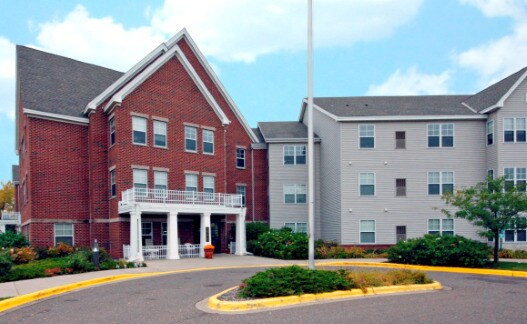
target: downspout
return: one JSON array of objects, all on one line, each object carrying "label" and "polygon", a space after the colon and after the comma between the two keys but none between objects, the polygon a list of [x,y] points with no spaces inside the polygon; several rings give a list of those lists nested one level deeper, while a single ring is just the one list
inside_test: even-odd
[{"label": "downspout", "polygon": [[[91,122],[88,126],[88,153],[89,157],[88,166],[88,177],[89,175],[88,184],[89,198],[88,202],[89,206],[89,243],[91,246],[92,238],[92,204],[91,197],[92,199],[91,180],[91,160],[92,156],[91,145]],[[91,112],[88,117],[89,119],[91,115]]]},{"label": "downspout", "polygon": [[254,174],[254,150],[255,149],[251,148],[251,178],[252,176],[251,186],[252,194],[251,192],[252,208],[252,221],[254,224],[255,219],[254,215],[255,211],[255,201],[254,190],[255,192],[254,185],[254,179],[255,181]]},{"label": "downspout", "polygon": [[224,147],[224,193],[227,193],[227,145],[226,141],[227,129],[227,125],[225,124],[223,125],[224,129],[223,143]]}]

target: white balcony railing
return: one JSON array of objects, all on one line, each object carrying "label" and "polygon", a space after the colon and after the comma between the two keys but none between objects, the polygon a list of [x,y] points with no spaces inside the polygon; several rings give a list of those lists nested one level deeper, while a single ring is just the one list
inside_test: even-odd
[{"label": "white balcony railing", "polygon": [[1,216],[1,220],[14,220],[20,222],[20,213],[18,212],[3,212]]},{"label": "white balcony railing", "polygon": [[[151,260],[166,259],[167,255],[167,245],[144,245],[143,248],[143,256],[145,260]],[[178,246],[178,250],[180,258],[199,258],[201,244],[193,244],[187,243]],[[130,253],[130,245],[123,245],[123,257],[128,260]]]},{"label": "white balcony railing", "polygon": [[174,190],[153,189],[133,188],[122,192],[122,203],[126,204],[131,203],[150,203],[173,204],[200,205],[213,205],[227,207],[242,207],[242,195],[238,194],[209,193],[205,192],[184,191]]}]

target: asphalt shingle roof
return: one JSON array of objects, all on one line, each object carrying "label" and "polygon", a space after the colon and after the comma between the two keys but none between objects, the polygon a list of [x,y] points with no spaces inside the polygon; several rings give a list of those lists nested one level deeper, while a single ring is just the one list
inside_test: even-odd
[{"label": "asphalt shingle roof", "polygon": [[258,142],[261,143],[265,143],[265,140],[259,128],[252,128],[253,133],[255,134],[258,139]]},{"label": "asphalt shingle roof", "polygon": [[120,77],[123,73],[95,65],[82,62],[18,45],[17,50],[17,72],[20,84],[20,96],[21,103],[24,108],[45,112],[77,117],[83,117],[83,110],[87,104]]},{"label": "asphalt shingle roof", "polygon": [[19,166],[17,165],[12,165],[12,181],[15,182],[19,182]]},{"label": "asphalt shingle roof", "polygon": [[464,102],[468,105],[474,109],[479,112],[485,109],[497,104],[500,99],[505,95],[522,75],[527,71],[527,66],[521,70],[490,86],[476,94],[466,99]]},{"label": "asphalt shingle roof", "polygon": [[432,96],[387,96],[341,97],[322,97],[314,98],[314,104],[334,115],[338,117],[368,117],[391,116],[417,116],[440,115],[474,115],[474,112],[462,105],[462,101],[470,95],[434,95]]},{"label": "asphalt shingle roof", "polygon": [[[308,134],[306,125],[300,122],[291,122],[261,122],[257,124],[262,134],[266,141],[274,139],[307,139]],[[315,133],[315,137],[318,138],[318,137]]]}]

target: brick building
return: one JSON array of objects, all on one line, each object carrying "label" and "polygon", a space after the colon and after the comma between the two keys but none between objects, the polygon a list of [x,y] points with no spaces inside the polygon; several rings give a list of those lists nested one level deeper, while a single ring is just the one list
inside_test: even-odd
[{"label": "brick building", "polygon": [[[17,149],[20,159],[20,195],[21,229],[34,245],[50,246],[60,241],[89,247],[95,239],[115,257],[141,258],[146,246],[165,246],[166,250],[159,252],[170,258],[179,258],[179,245],[192,246],[211,242],[219,251],[226,252],[230,241],[244,242],[244,220],[267,221],[267,178],[266,147],[260,143],[258,130],[251,129],[187,32],[183,30],[168,41],[160,45],[128,71],[123,73],[22,46],[17,46]],[[238,244],[236,253],[244,253],[244,244]]]}]

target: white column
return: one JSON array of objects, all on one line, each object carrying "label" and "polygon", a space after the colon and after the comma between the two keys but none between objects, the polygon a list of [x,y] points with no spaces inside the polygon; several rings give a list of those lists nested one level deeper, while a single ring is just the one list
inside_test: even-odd
[{"label": "white column", "polygon": [[246,209],[245,207],[241,209],[241,213],[236,216],[236,249],[235,254],[238,255],[244,255],[246,252],[246,236],[245,223],[246,213]]},{"label": "white column", "polygon": [[141,216],[141,211],[135,205],[133,209],[130,213],[130,248],[129,261],[143,261],[142,249]]},{"label": "white column", "polygon": [[201,220],[200,241],[200,257],[205,257],[203,248],[206,244],[210,244],[211,240],[211,236],[210,213],[202,213],[201,216]]},{"label": "white column", "polygon": [[179,254],[178,233],[178,212],[170,212],[167,216],[167,259],[180,259]]}]

